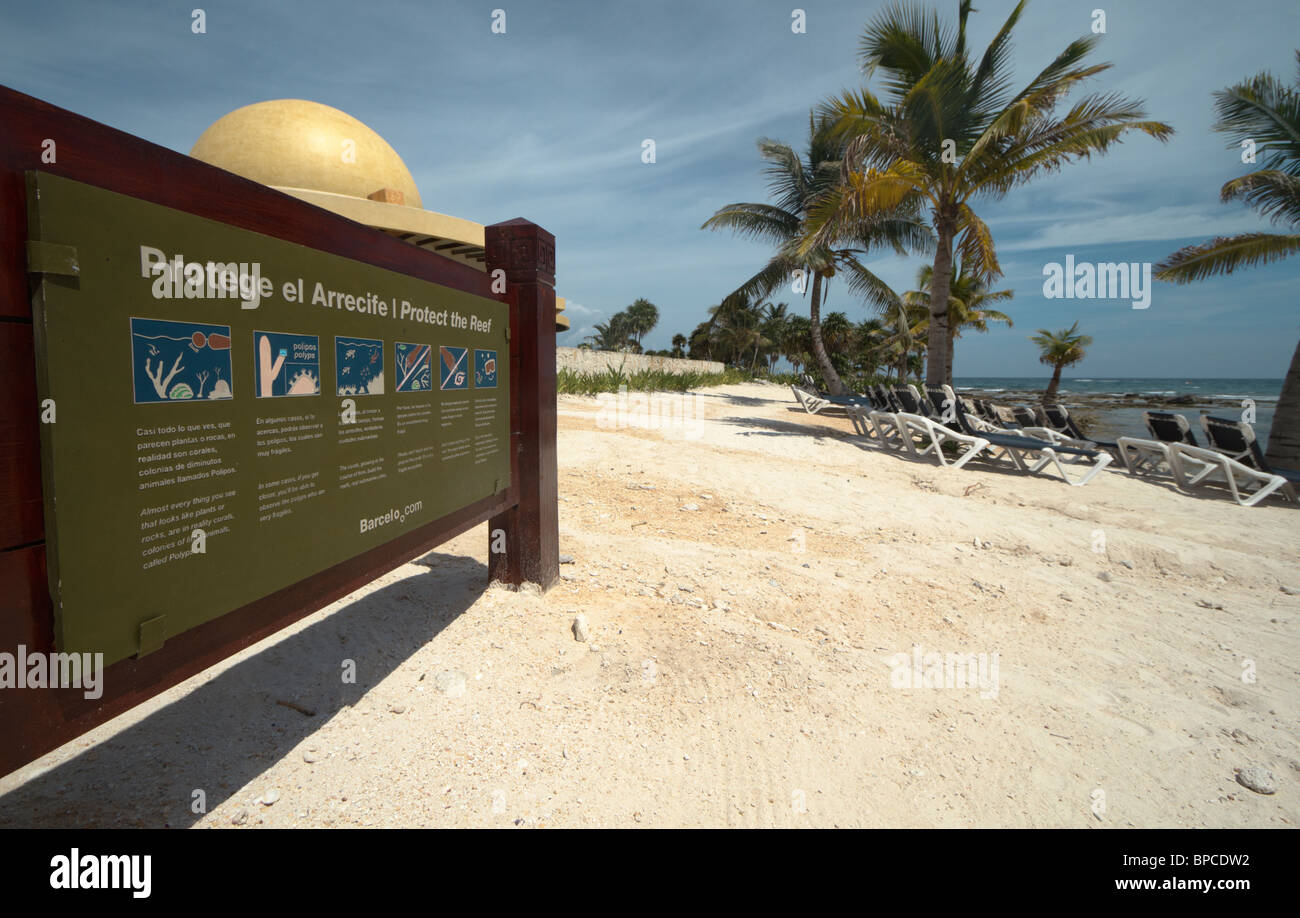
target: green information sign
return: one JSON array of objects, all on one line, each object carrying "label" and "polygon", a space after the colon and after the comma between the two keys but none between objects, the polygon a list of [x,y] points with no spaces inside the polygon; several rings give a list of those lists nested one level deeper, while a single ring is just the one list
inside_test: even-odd
[{"label": "green information sign", "polygon": [[509,352],[506,307],[498,302],[48,174],[29,173],[29,266],[38,282],[34,300],[49,578],[60,651],[102,652],[106,663],[151,650],[172,636],[284,588],[509,486]]}]

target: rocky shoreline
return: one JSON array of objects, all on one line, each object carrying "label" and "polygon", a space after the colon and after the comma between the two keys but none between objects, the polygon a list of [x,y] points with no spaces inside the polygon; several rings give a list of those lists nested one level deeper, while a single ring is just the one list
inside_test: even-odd
[{"label": "rocky shoreline", "polygon": [[[1081,393],[1064,391],[1059,394],[1058,401],[1070,408],[1076,407],[1101,411],[1125,409],[1150,410],[1173,410],[1195,408],[1203,408],[1212,411],[1219,408],[1241,408],[1243,399],[1217,396],[1170,395],[1134,393],[1116,394]],[[985,398],[999,405],[1041,405],[1043,389],[1000,389],[996,391],[972,387],[957,390],[963,395]]]},{"label": "rocky shoreline", "polygon": [[[1218,396],[1182,394],[1172,395],[1135,393],[1081,393],[1065,391],[1060,393],[1057,400],[1068,408],[1075,421],[1086,431],[1100,437],[1146,436],[1139,413],[1148,410],[1171,411],[1185,414],[1195,430],[1199,429],[1198,415],[1207,414],[1225,417],[1242,416],[1244,399]],[[994,390],[971,387],[959,389],[960,394],[969,397],[985,398],[1000,406],[1026,405],[1032,408],[1041,404],[1044,389],[1006,389]],[[1257,400],[1264,414],[1257,426],[1257,432],[1266,443],[1271,418],[1271,409],[1276,399]]]}]

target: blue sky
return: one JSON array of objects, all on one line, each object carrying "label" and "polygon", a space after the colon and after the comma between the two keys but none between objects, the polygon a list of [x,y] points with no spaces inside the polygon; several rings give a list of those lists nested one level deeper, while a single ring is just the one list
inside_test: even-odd
[{"label": "blue sky", "polygon": [[[643,296],[660,306],[662,321],[645,345],[665,348],[674,332],[689,332],[722,297],[761,266],[769,253],[764,245],[698,229],[715,210],[731,202],[767,199],[754,140],[764,135],[802,146],[809,108],[834,91],[860,84],[855,52],[864,24],[883,4],[821,0],[702,2],[418,2],[85,2],[42,0],[0,10],[0,83],[185,153],[208,124],[236,107],[273,98],[307,98],[343,109],[384,135],[411,168],[427,208],[487,223],[523,216],[556,233],[558,291],[567,298],[575,329],[559,341],[575,345],[592,325]],[[1184,243],[1268,226],[1243,206],[1219,204],[1220,184],[1248,169],[1214,132],[1211,93],[1266,68],[1290,81],[1300,37],[1300,5],[1293,0],[1125,0],[1032,0],[1015,34],[1017,77],[1023,82],[1074,38],[1091,31],[1093,9],[1105,9],[1107,32],[1095,57],[1115,65],[1091,87],[1144,98],[1149,116],[1172,124],[1178,133],[1168,145],[1137,135],[1104,158],[1076,165],[978,208],[997,240],[1015,327],[962,338],[956,353],[957,376],[1045,374],[1026,335],[1078,321],[1096,340],[1077,376],[1282,377],[1300,334],[1300,258],[1190,287],[1158,284],[1146,311],[1117,300],[1046,300],[1042,294],[1042,266],[1072,253],[1078,261],[1157,261]],[[981,50],[1014,5],[1010,0],[979,0],[968,30]],[[910,290],[921,259],[887,256],[869,262],[896,290]],[[826,305],[860,321],[870,313],[835,284]],[[789,28],[796,1],[807,14],[806,35]],[[191,10],[203,6],[208,32],[191,33]],[[506,10],[506,35],[490,32],[494,8]],[[656,163],[640,161],[645,138],[657,141]],[[806,313],[808,301],[789,295],[792,308]],[[956,0],[938,5],[955,16]]]}]

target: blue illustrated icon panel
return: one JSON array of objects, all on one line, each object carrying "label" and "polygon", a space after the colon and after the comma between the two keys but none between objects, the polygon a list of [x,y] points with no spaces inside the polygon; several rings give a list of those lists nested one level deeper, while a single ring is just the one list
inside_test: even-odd
[{"label": "blue illustrated icon panel", "polygon": [[320,395],[320,368],[319,337],[312,335],[254,331],[256,397],[275,397]]},{"label": "blue illustrated icon panel", "polygon": [[384,393],[383,340],[374,339],[335,337],[337,396],[375,395]]},{"label": "blue illustrated icon panel", "polygon": [[497,388],[497,351],[475,349],[475,388]]},{"label": "blue illustrated icon panel", "polygon": [[467,364],[468,348],[443,346],[440,349],[440,389],[445,390],[469,389],[469,377]]},{"label": "blue illustrated icon panel", "polygon": [[231,326],[131,317],[130,322],[132,349],[134,403],[141,404],[185,401],[229,399],[233,397],[231,363]]},{"label": "blue illustrated icon panel", "polygon": [[426,344],[402,342],[395,342],[395,374],[397,382],[396,392],[417,392],[430,390],[432,377],[431,346]]}]

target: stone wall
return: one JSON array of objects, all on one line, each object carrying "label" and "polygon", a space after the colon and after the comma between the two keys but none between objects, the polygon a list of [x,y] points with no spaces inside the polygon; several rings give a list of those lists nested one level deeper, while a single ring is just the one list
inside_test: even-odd
[{"label": "stone wall", "polygon": [[556,370],[568,369],[574,372],[588,374],[604,373],[607,368],[618,369],[622,364],[625,374],[646,370],[659,370],[676,374],[692,372],[705,373],[722,373],[725,365],[717,361],[706,361],[592,350],[567,347],[556,347]]}]

